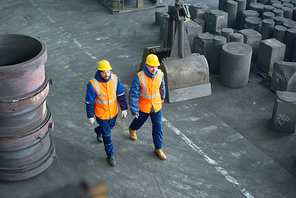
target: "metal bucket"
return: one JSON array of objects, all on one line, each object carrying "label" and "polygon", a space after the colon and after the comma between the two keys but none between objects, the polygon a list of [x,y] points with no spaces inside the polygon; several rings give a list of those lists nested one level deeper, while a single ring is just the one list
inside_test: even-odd
[{"label": "metal bucket", "polygon": [[190,55],[183,58],[174,57],[170,57],[164,58],[161,62],[160,69],[163,71],[166,84],[167,97],[166,97],[169,103],[174,102],[182,101],[190,99],[195,98],[211,95],[211,85],[209,81],[209,71],[208,64],[206,58],[202,55],[196,54],[194,53]]},{"label": "metal bucket", "polygon": [[47,59],[47,53],[46,46],[41,40],[24,35],[8,34],[2,34],[0,37],[0,123],[0,180],[5,180],[12,181],[25,179],[36,175],[43,171],[52,163],[55,152],[54,145],[49,135],[49,128],[53,129],[53,124],[50,111],[46,104],[46,100],[49,90],[49,81],[45,73],[44,64]]}]

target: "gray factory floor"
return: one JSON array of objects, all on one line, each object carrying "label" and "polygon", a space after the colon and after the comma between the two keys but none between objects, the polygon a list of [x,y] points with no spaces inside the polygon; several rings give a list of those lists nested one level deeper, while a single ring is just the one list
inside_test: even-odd
[{"label": "gray factory floor", "polygon": [[[154,152],[151,134],[151,123],[149,119],[138,132],[138,141],[130,141],[128,127],[133,118],[129,110],[127,118],[117,120],[117,124],[112,131],[112,137],[117,163],[117,167],[110,167],[107,163],[103,145],[98,143],[93,128],[86,117],[85,104],[86,83],[95,75],[98,62],[103,59],[109,60],[113,68],[113,72],[119,76],[127,94],[132,81],[139,68],[144,48],[159,45],[159,27],[154,24],[155,11],[167,11],[167,5],[174,5],[175,0],[163,0],[162,7],[113,15],[97,0],[0,0],[0,33],[23,34],[39,38],[47,44],[48,59],[45,64],[46,73],[53,82],[47,98],[47,103],[52,114],[54,122],[54,131],[49,132],[54,141],[57,159],[46,170],[34,177],[20,181],[0,181],[0,198],[17,198],[37,197],[69,185],[83,181],[90,186],[107,183],[109,198],[126,197],[130,198],[157,197],[175,198],[196,197],[225,197],[229,198],[252,197],[268,198],[275,197],[296,198],[296,133],[278,132],[271,130],[270,123],[276,96],[264,82],[262,76],[255,73],[253,65],[250,75],[250,81],[247,86],[237,89],[228,88],[220,84],[218,80],[219,75],[210,74],[212,95],[175,103],[164,103],[163,108],[163,127],[164,135],[163,150],[167,156],[166,160],[161,161]],[[218,0],[203,1],[212,9],[218,9]],[[186,0],[185,3],[194,4],[195,0]]]}]

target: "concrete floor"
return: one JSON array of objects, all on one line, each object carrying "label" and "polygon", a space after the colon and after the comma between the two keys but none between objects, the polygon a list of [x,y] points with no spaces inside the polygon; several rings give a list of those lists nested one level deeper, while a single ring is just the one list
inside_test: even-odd
[{"label": "concrete floor", "polygon": [[[94,76],[99,60],[108,59],[113,67],[113,72],[119,76],[127,94],[132,81],[139,68],[144,48],[151,46],[160,45],[159,34],[159,26],[154,25],[155,11],[167,11],[167,6],[158,8],[113,15],[97,0],[0,0],[0,33],[25,34],[42,39],[47,45],[48,58],[45,66],[47,75],[54,81],[46,101],[52,113],[55,125],[54,131],[50,132],[54,140],[58,162],[53,162],[51,166],[39,175],[22,181],[10,182],[0,181],[0,198],[19,198],[36,197],[58,189],[68,184],[75,184],[83,180],[91,186],[105,182],[108,186],[109,198],[118,197],[164,197],[169,198],[176,197],[225,197],[230,198],[249,197],[296,197],[296,134],[272,131],[270,127],[270,122],[276,95],[262,82],[263,78],[252,70],[250,76],[250,83],[243,88],[233,89],[222,86],[218,80],[218,75],[210,75],[213,95],[171,104],[165,103],[163,107],[163,126],[164,136],[163,149],[168,159],[161,162],[154,152],[151,134],[151,124],[149,120],[138,132],[138,141],[130,141],[128,133],[128,127],[133,118],[130,113],[126,119],[118,119],[117,124],[112,131],[112,136],[117,164],[115,168],[110,167],[106,161],[103,145],[97,142],[93,127],[87,120],[84,101],[87,81]],[[203,1],[212,9],[218,9],[218,0]],[[173,5],[175,0],[163,0],[163,4]],[[196,0],[187,0],[186,3],[194,3]]]}]

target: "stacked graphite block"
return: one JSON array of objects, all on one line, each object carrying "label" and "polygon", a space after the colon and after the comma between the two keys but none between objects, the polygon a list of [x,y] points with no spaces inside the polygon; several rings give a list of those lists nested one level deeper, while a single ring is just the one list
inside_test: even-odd
[{"label": "stacked graphite block", "polygon": [[[190,18],[185,21],[186,31],[188,35],[192,53],[197,53],[205,56],[209,65],[209,71],[213,74],[218,74],[220,82],[224,86],[232,88],[239,88],[247,85],[246,79],[248,79],[251,65],[254,66],[257,72],[266,79],[270,79],[270,89],[274,92],[281,91],[281,95],[290,94],[296,92],[296,5],[296,0],[219,0],[219,5],[218,9],[211,10],[204,2],[197,1],[194,5],[189,5]],[[162,39],[169,16],[166,12],[157,12],[155,16],[155,24],[160,25],[160,39]],[[285,128],[283,131],[295,131],[296,126],[289,129]],[[281,131],[280,126],[275,129]],[[277,118],[274,115],[272,119]]]}]

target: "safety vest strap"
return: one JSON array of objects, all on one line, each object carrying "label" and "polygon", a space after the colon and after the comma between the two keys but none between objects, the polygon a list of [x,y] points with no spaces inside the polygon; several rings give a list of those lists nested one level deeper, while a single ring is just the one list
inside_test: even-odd
[{"label": "safety vest strap", "polygon": [[[116,95],[114,96],[115,97],[107,101],[102,101],[100,89],[98,83],[98,81],[94,78],[93,77],[95,87],[94,87],[97,93],[97,96],[99,99],[100,100],[96,99],[95,101],[100,104],[106,104],[114,102],[116,99]],[[116,78],[115,76],[111,74],[111,78],[113,82],[114,86],[115,93],[117,91],[117,87]]]},{"label": "safety vest strap", "polygon": [[[159,88],[156,94],[150,95],[146,95],[146,90],[145,75],[143,70],[140,72],[139,72],[142,83],[143,93],[140,93],[140,96],[146,98],[153,98],[159,95]],[[159,87],[160,87],[162,80],[161,76],[161,72],[158,71],[157,74],[159,77]]]}]

